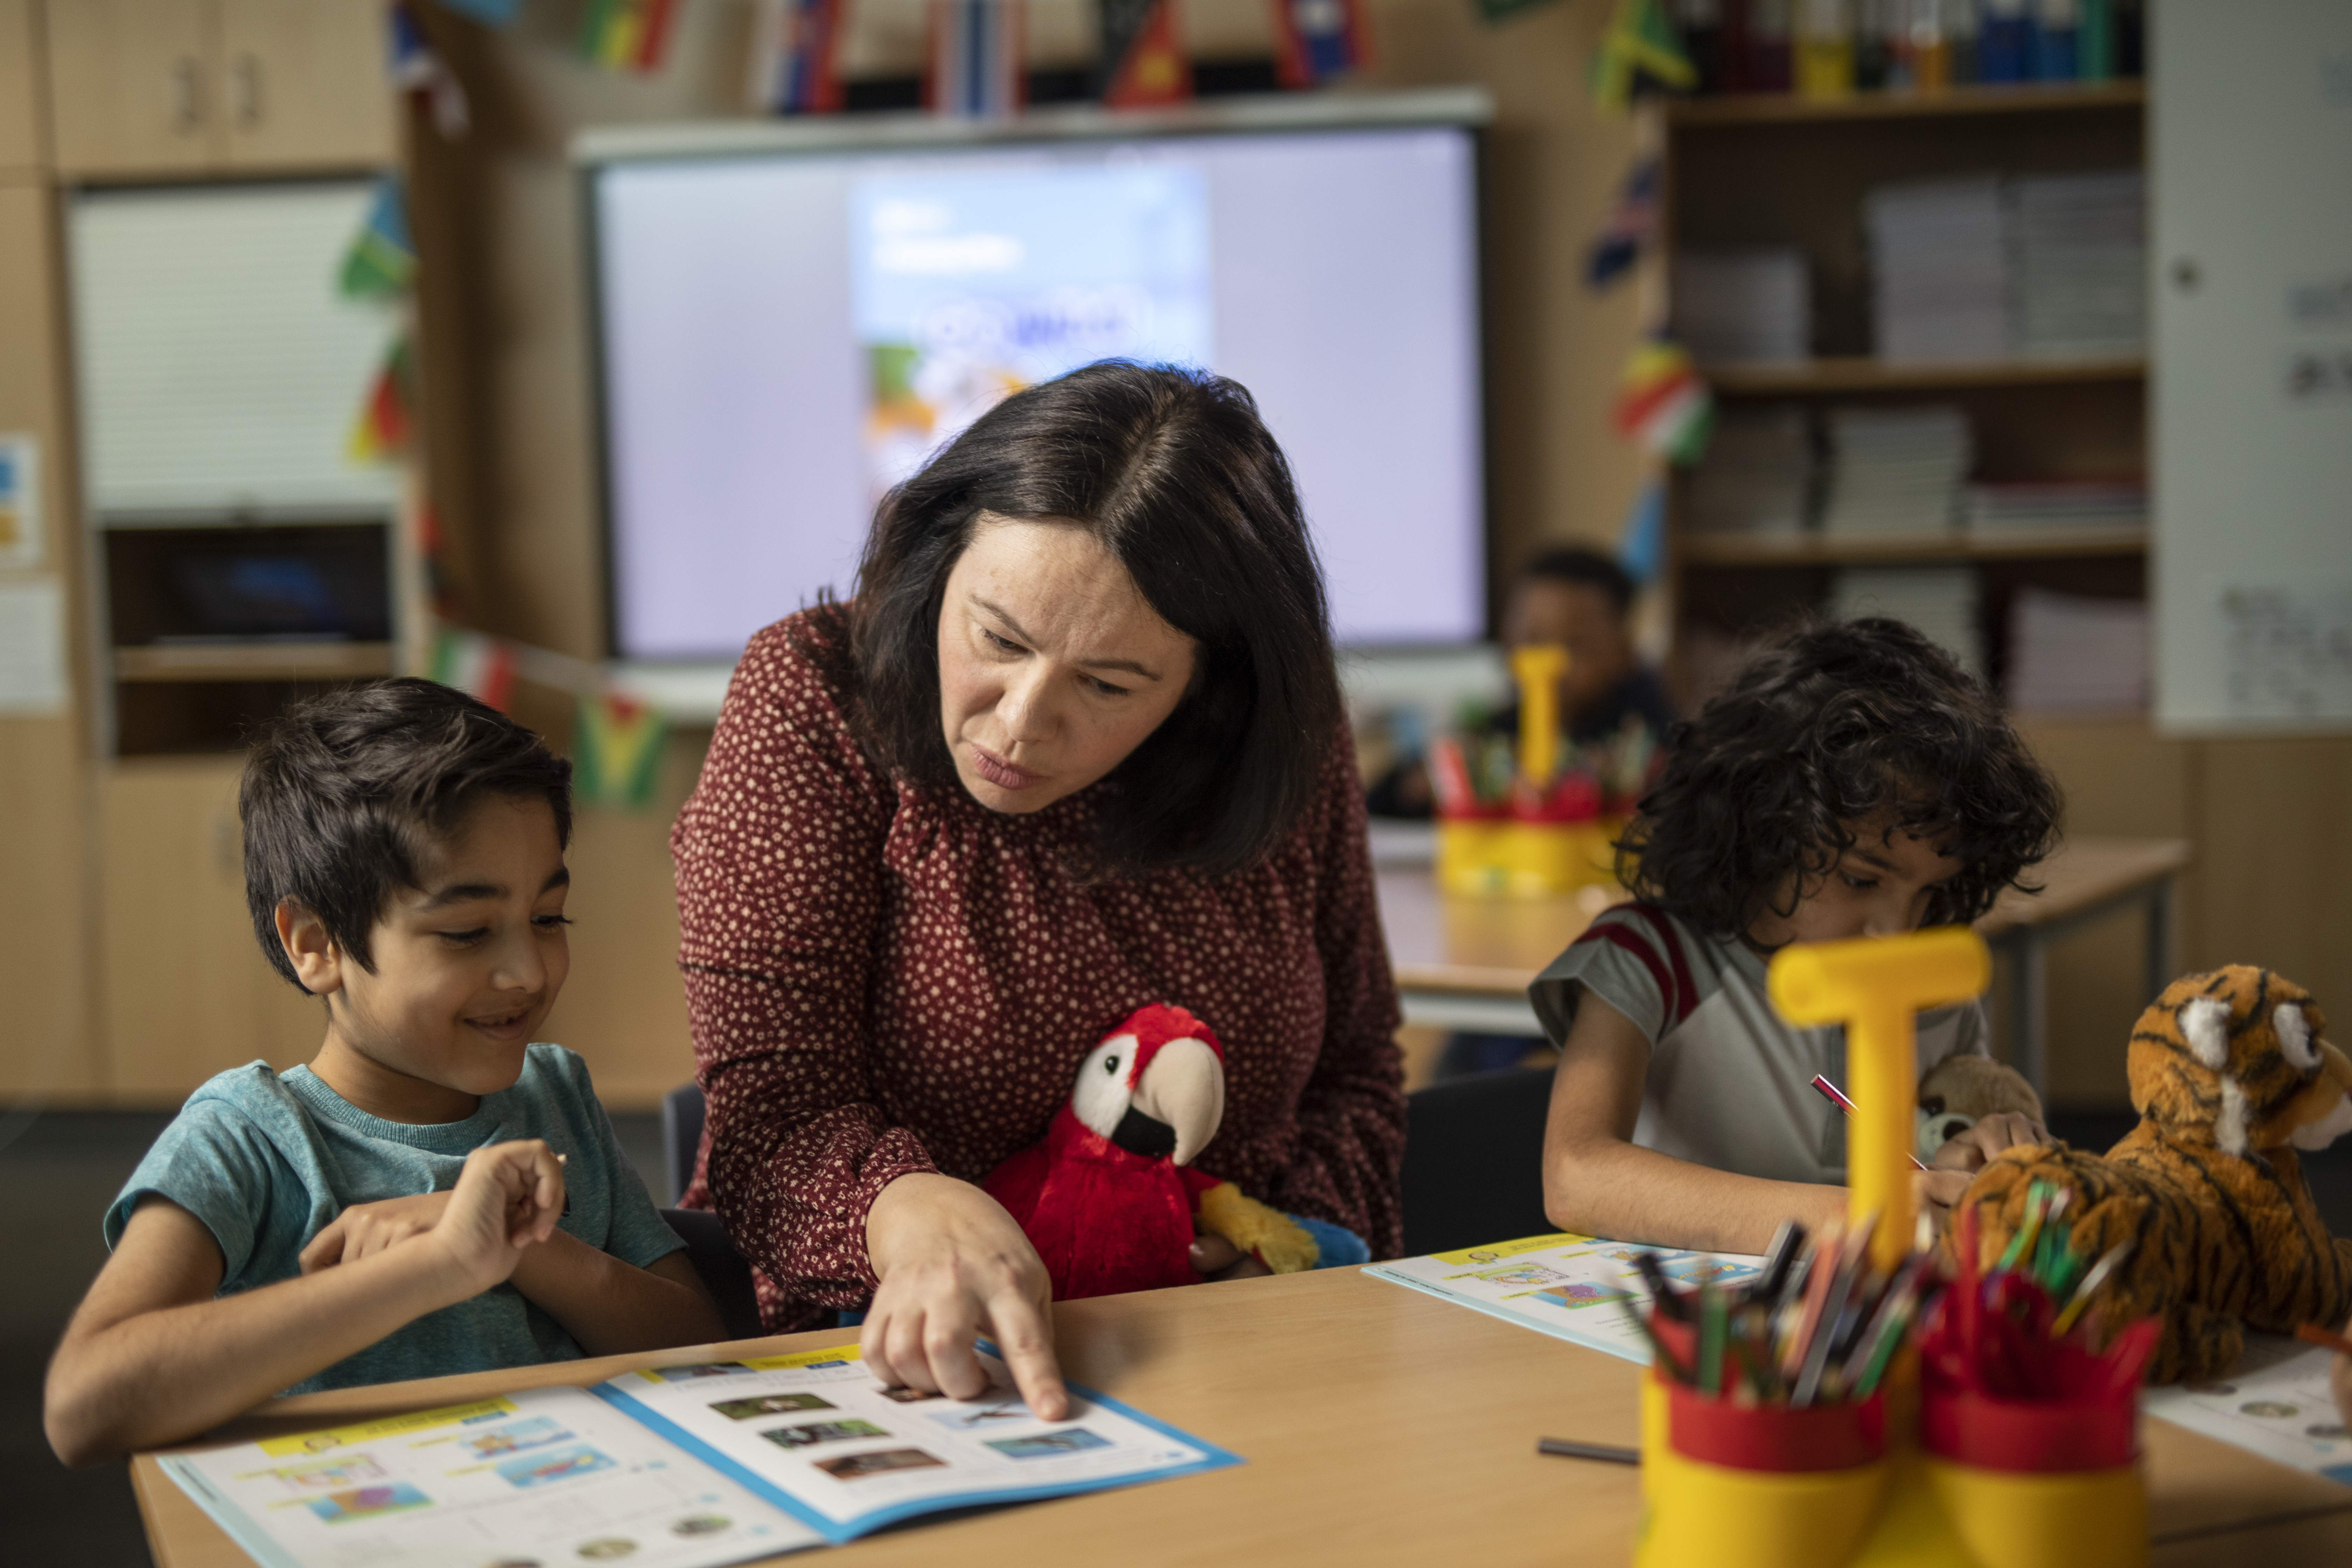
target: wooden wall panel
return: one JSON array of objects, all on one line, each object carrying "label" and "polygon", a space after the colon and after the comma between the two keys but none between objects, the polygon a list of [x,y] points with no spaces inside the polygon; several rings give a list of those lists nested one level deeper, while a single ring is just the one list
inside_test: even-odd
[{"label": "wooden wall panel", "polygon": [[[2197,837],[2200,867],[2197,917],[2186,964],[2199,969],[2234,962],[2257,963],[2278,971],[2309,988],[2333,1017],[2352,1022],[2352,738],[2208,741],[2196,743]],[[2339,1022],[2333,1031],[2339,1042],[2351,1031]]]},{"label": "wooden wall panel", "polygon": [[36,0],[0,0],[0,175],[22,176],[47,163],[47,133],[45,88],[46,73],[41,67],[38,27],[39,17]]}]

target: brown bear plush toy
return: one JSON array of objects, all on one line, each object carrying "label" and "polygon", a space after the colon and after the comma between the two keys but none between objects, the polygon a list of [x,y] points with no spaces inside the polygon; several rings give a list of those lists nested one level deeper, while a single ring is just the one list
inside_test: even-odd
[{"label": "brown bear plush toy", "polygon": [[1992,1264],[2021,1222],[2030,1183],[2045,1179],[2066,1190],[2073,1246],[2095,1258],[2127,1238],[2136,1244],[2094,1305],[2107,1333],[2140,1316],[2160,1315],[2165,1331],[2147,1376],[2155,1383],[2210,1378],[2229,1371],[2242,1348],[2243,1327],[2290,1334],[2299,1323],[2341,1324],[2352,1311],[2352,1242],[2330,1237],[2305,1185],[2295,1151],[2319,1149],[2352,1127],[2352,1061],[2320,1037],[2325,1020],[2304,989],[2266,970],[2234,966],[2175,981],[2140,1018],[2128,1045],[2127,1080],[2141,1123],[2103,1158],[2058,1144],[2010,1150],[1988,1163],[1960,1200],[1977,1213],[1980,1268]]}]

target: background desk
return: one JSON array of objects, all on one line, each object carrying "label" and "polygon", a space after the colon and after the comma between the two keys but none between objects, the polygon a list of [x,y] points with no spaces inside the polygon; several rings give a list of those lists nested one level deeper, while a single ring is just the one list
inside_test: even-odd
[{"label": "background desk", "polygon": [[[1538,973],[1622,893],[1589,889],[1569,897],[1540,900],[1460,898],[1441,893],[1429,868],[1389,861],[1377,870],[1380,903],[1389,952],[1408,1024],[1504,1034],[1542,1034],[1525,991]],[[2006,1002],[2013,1034],[2012,1061],[2041,1091],[2046,1083],[2045,957],[2048,942],[2083,924],[2141,904],[2149,910],[2146,990],[2151,999],[2171,975],[2172,906],[2176,877],[2190,861],[2190,847],[2183,840],[2083,837],[2072,839],[2032,873],[2041,893],[2008,892],[1976,927],[2010,962]]]},{"label": "background desk", "polygon": [[[1248,1463],[1226,1471],[913,1527],[836,1549],[857,1565],[957,1563],[966,1568],[1082,1563],[1519,1563],[1571,1561],[1608,1568],[1628,1563],[1639,1510],[1634,1468],[1537,1457],[1541,1435],[1632,1446],[1637,1439],[1638,1368],[1346,1268],[1063,1304],[1055,1309],[1058,1341],[1069,1375],[1242,1455]],[[2153,1420],[2145,1428],[2158,1564],[2242,1562],[2254,1541],[2309,1563],[2352,1560],[2352,1491]],[[553,1384],[588,1384],[635,1366],[713,1359],[703,1348],[299,1396],[223,1434],[243,1437],[293,1431]],[[138,1458],[133,1475],[160,1568],[243,1568],[247,1558],[162,1472],[152,1456]],[[837,1330],[746,1342],[726,1354],[768,1353],[842,1342]],[[789,1561],[820,1565],[836,1560],[822,1549]]]}]

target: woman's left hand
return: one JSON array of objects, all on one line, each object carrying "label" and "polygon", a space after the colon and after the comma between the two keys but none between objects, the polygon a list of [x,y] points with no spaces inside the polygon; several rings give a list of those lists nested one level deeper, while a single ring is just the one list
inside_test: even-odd
[{"label": "woman's left hand", "polygon": [[1997,1155],[2012,1147],[2045,1146],[2052,1141],[2045,1126],[2039,1121],[2021,1113],[1998,1113],[1984,1117],[1941,1144],[1933,1161],[1934,1170],[1976,1173]]}]

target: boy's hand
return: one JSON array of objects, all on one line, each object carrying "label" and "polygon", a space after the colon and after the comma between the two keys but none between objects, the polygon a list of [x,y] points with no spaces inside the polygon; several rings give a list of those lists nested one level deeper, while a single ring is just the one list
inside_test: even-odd
[{"label": "boy's hand", "polygon": [[2051,1141],[2045,1127],[2032,1119],[2018,1113],[2000,1113],[1984,1118],[1941,1144],[1929,1169],[1913,1173],[1916,1200],[1920,1211],[1930,1215],[1940,1232],[1947,1222],[1951,1206],[1959,1200],[1976,1175],[1992,1157],[2011,1148],[2044,1145]]},{"label": "boy's hand", "polygon": [[562,1162],[539,1139],[488,1145],[470,1153],[443,1213],[427,1237],[441,1248],[473,1296],[504,1281],[512,1274],[525,1247],[546,1239],[553,1231],[564,1206]]},{"label": "boy's hand", "polygon": [[440,1220],[455,1194],[449,1191],[349,1205],[302,1250],[299,1260],[300,1272],[305,1275],[341,1263],[354,1262],[431,1231]]}]

